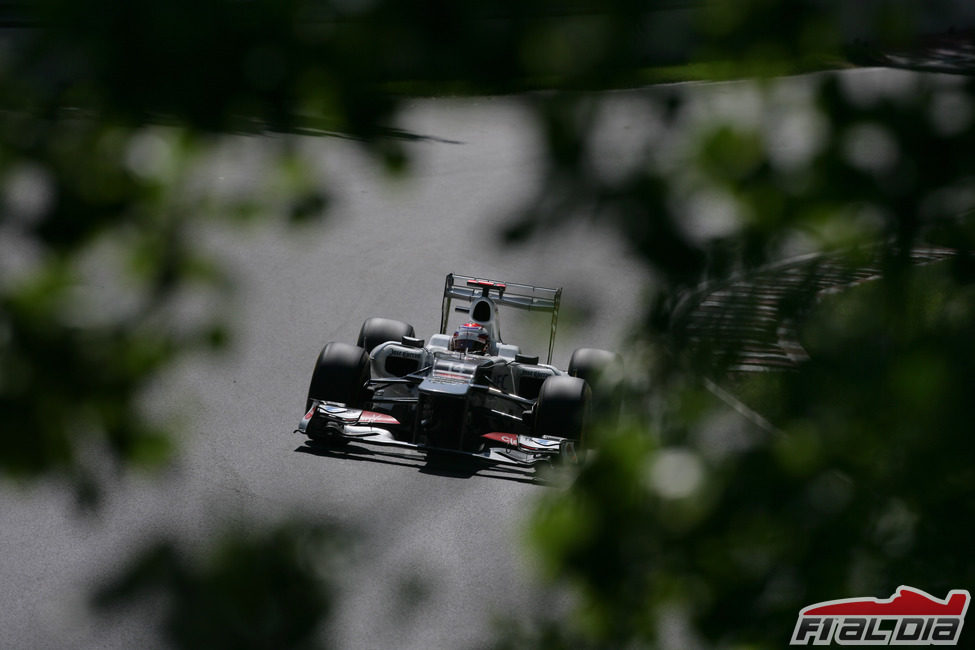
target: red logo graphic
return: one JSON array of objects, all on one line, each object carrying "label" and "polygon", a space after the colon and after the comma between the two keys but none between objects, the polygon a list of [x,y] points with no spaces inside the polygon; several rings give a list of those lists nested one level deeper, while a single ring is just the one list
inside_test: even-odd
[{"label": "red logo graphic", "polygon": [[942,600],[913,587],[900,586],[889,599],[865,598],[851,598],[824,602],[805,607],[800,612],[790,645],[827,645],[834,643],[841,645],[956,645],[961,633],[971,594],[966,590],[953,590]]},{"label": "red logo graphic", "polygon": [[518,436],[513,434],[498,432],[490,432],[492,433],[483,434],[482,437],[508,445],[517,447],[519,445]]}]

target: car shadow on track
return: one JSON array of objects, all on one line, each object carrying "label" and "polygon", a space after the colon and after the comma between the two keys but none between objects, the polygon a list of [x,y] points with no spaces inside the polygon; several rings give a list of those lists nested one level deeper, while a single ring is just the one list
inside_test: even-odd
[{"label": "car shadow on track", "polygon": [[551,483],[535,475],[533,469],[526,469],[488,466],[472,458],[446,453],[427,453],[396,451],[367,447],[353,443],[337,444],[314,440],[309,440],[293,451],[321,457],[373,462],[416,469],[419,473],[452,478],[470,479],[474,477],[498,479],[537,485],[551,485]]}]

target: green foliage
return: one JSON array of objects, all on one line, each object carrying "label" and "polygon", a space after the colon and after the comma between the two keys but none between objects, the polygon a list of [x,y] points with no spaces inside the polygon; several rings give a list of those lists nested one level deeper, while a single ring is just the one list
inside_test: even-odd
[{"label": "green foliage", "polygon": [[264,532],[228,531],[209,548],[197,553],[186,552],[174,541],[160,541],[100,588],[93,603],[101,609],[122,611],[136,599],[160,595],[158,616],[165,639],[176,648],[321,648],[320,628],[331,610],[330,576],[337,548],[335,531],[304,524],[300,526],[286,525]]},{"label": "green foliage", "polygon": [[[583,467],[568,492],[548,497],[536,515],[532,537],[551,575],[574,586],[581,600],[574,618],[545,627],[539,637],[556,647],[705,646],[779,648],[790,636],[799,608],[843,595],[888,595],[900,584],[920,585],[938,595],[971,580],[965,522],[974,514],[964,497],[975,489],[969,424],[973,413],[966,395],[975,367],[970,340],[970,316],[975,303],[971,282],[943,263],[908,272],[903,283],[878,281],[820,300],[803,321],[802,340],[811,357],[794,372],[740,376],[735,387],[777,427],[769,432],[744,422],[728,425],[727,407],[697,385],[692,375],[672,374],[661,392],[668,406],[654,408],[655,422],[638,421],[604,432],[597,457]],[[633,412],[649,407],[636,393],[628,399]]]},{"label": "green foliage", "polygon": [[[672,405],[660,424],[639,423],[605,434],[598,456],[583,468],[567,493],[548,497],[536,516],[532,536],[552,575],[574,586],[581,600],[575,616],[554,626],[560,647],[707,646],[779,647],[789,637],[799,608],[838,596],[888,595],[900,584],[917,584],[939,595],[971,579],[964,522],[974,514],[961,496],[975,490],[968,426],[972,412],[964,396],[974,365],[961,322],[945,323],[972,309],[971,293],[949,282],[952,303],[931,308],[930,286],[917,287],[904,309],[928,315],[894,328],[881,319],[882,310],[862,296],[842,296],[859,325],[851,331],[836,325],[832,303],[808,327],[828,343],[811,348],[812,359],[796,374],[758,377],[746,392],[779,429],[768,433],[750,425],[727,426],[720,415],[729,409],[702,390],[672,379],[663,392]],[[692,631],[692,636],[676,641],[665,634],[674,626]]]},{"label": "green foliage", "polygon": [[[975,364],[967,331],[972,306],[969,201],[972,184],[972,86],[967,80],[902,76],[876,88],[858,87],[855,78],[822,77],[812,80],[812,95],[796,104],[781,81],[756,85],[753,114],[717,116],[703,125],[685,169],[650,149],[623,182],[591,174],[593,155],[583,129],[559,136],[555,150],[573,152],[555,159],[535,211],[513,231],[524,232],[587,212],[619,225],[634,249],[668,286],[647,312],[651,345],[671,352],[646,368],[654,396],[636,387],[628,402],[633,424],[605,434],[596,459],[583,467],[568,492],[548,498],[537,514],[533,536],[553,575],[571,584],[581,600],[571,619],[550,622],[512,645],[537,641],[550,647],[709,646],[780,647],[789,637],[799,608],[818,601],[857,595],[887,596],[900,584],[916,584],[939,595],[971,580],[964,529],[958,524],[972,515],[963,501],[975,488],[969,464],[972,409],[964,394]],[[715,355],[714,339],[753,325],[762,300],[731,303],[691,337],[682,327],[689,288],[707,276],[713,289],[747,282],[766,264],[790,254],[844,251],[852,282],[859,267],[878,265],[884,279],[833,299],[824,299],[816,280],[822,269],[814,262],[798,270],[807,277],[782,285],[776,326],[788,319],[797,324],[810,359],[787,373],[727,376],[731,359]],[[690,236],[685,225],[696,217],[687,190],[721,198],[734,214],[734,225],[719,237]],[[721,427],[730,410],[701,387],[702,377],[730,387],[773,426]],[[954,260],[921,270],[912,263],[912,250],[934,242],[956,250]],[[648,97],[647,105],[677,107],[666,124],[689,129],[682,112],[690,99],[662,94]],[[958,120],[945,119],[948,104],[959,106]],[[749,44],[760,48],[763,38],[748,29]]]}]

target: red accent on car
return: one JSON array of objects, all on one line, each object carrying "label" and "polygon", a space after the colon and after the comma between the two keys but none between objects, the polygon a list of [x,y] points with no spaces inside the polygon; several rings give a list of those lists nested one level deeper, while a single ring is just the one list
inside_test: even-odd
[{"label": "red accent on car", "polygon": [[360,424],[376,424],[399,425],[400,423],[397,419],[389,415],[381,413],[369,411],[362,411],[357,423]]},{"label": "red accent on car", "polygon": [[506,288],[506,284],[504,283],[485,280],[474,279],[467,281],[468,286],[476,286],[502,289]]},{"label": "red accent on car", "polygon": [[490,432],[492,433],[482,434],[482,437],[494,441],[511,446],[518,447],[518,436],[514,434],[501,432]]},{"label": "red accent on car", "polygon": [[944,600],[935,598],[920,590],[902,585],[891,598],[884,600],[869,598],[829,601],[804,608],[800,613],[805,616],[958,616],[965,612],[970,596],[969,592],[962,590],[952,590]]}]

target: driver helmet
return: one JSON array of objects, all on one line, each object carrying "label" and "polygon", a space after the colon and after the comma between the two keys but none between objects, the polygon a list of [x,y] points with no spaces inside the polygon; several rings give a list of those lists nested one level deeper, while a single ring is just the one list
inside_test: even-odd
[{"label": "driver helmet", "polygon": [[454,332],[449,345],[449,350],[460,352],[465,352],[471,354],[486,354],[489,342],[489,335],[486,329],[477,323],[471,322],[467,322],[462,325]]}]

